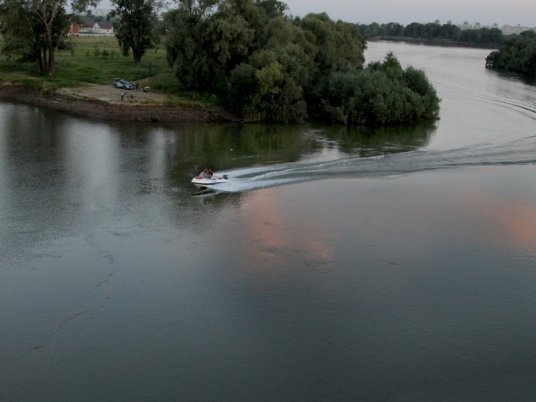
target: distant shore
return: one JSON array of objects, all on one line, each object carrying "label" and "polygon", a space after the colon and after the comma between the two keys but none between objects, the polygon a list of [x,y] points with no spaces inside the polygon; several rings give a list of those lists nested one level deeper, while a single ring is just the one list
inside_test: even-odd
[{"label": "distant shore", "polygon": [[480,44],[449,40],[451,39],[429,39],[417,38],[394,36],[377,36],[366,39],[371,42],[376,41],[406,42],[406,43],[427,45],[434,46],[459,47],[473,48],[482,49],[498,49],[500,45],[494,44]]},{"label": "distant shore", "polygon": [[19,102],[67,113],[72,115],[102,120],[130,121],[163,122],[237,122],[237,118],[224,110],[216,107],[171,105],[160,102],[143,103],[136,100],[135,93],[129,93],[124,101],[120,101],[119,92],[106,86],[102,86],[107,92],[111,92],[116,96],[112,99],[95,96],[86,96],[83,89],[75,89],[71,91],[58,91],[43,95],[21,85],[14,85],[10,83],[2,83],[0,87],[0,100],[4,101]]}]

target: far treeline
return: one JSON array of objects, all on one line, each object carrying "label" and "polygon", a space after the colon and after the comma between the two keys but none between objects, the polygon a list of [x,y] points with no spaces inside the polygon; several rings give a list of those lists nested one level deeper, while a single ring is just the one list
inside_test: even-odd
[{"label": "far treeline", "polygon": [[491,52],[486,59],[486,67],[492,69],[503,72],[517,74],[532,79],[536,78],[536,33],[533,31],[525,31],[518,35],[513,35],[506,38],[501,45],[498,51]]},{"label": "far treeline", "polygon": [[373,23],[360,25],[361,31],[369,38],[378,38],[407,39],[429,41],[437,41],[452,42],[458,44],[464,44],[469,46],[492,47],[496,47],[500,44],[504,37],[500,29],[496,28],[462,29],[454,25],[450,24],[428,23],[424,24],[415,22],[405,26],[394,22],[384,24]]},{"label": "far treeline", "polygon": [[[142,0],[112,0],[115,15],[120,18],[121,34],[118,39],[125,54],[132,50],[135,63],[140,63],[145,51],[155,45],[154,32],[158,32],[167,53],[167,59],[176,76],[182,90],[215,95],[223,106],[238,115],[245,121],[299,122],[309,118],[349,125],[397,125],[436,118],[439,108],[439,98],[423,71],[410,67],[403,69],[393,54],[386,55],[385,60],[364,66],[364,52],[366,41],[357,24],[331,20],[325,12],[293,18],[286,15],[287,5],[277,0],[178,0],[176,8],[166,13],[161,24],[154,17],[158,2]],[[66,0],[0,0],[0,29],[5,45],[3,51],[42,63],[44,56],[48,67],[53,66],[55,50],[65,45],[65,30],[67,15],[64,9]],[[58,6],[44,24],[40,14],[52,4]],[[32,29],[20,29],[23,25],[14,23],[15,18],[26,18]],[[53,74],[54,68],[40,71],[44,74]],[[80,6],[85,4],[94,0],[78,0]],[[41,2],[46,8],[36,7]]]}]

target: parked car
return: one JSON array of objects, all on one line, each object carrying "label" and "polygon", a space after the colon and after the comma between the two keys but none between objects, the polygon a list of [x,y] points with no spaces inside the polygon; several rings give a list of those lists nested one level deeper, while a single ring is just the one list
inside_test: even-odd
[{"label": "parked car", "polygon": [[135,85],[132,83],[126,80],[120,78],[116,78],[113,83],[113,86],[116,88],[122,89],[131,90],[135,89]]}]

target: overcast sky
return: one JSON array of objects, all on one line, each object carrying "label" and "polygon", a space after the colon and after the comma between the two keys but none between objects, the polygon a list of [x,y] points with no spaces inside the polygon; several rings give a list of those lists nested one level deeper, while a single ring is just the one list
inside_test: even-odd
[{"label": "overcast sky", "polygon": [[[490,25],[497,22],[501,26],[506,24],[536,27],[536,0],[385,0],[288,0],[283,2],[289,6],[289,12],[295,16],[303,16],[310,12],[320,12],[324,11],[333,19],[341,19],[349,22],[366,23],[377,22],[381,23],[392,22],[398,22],[404,25],[413,22],[427,23],[437,20],[445,24],[449,19],[455,24],[460,24],[466,21],[472,23],[479,22],[484,25]],[[102,0],[98,8],[110,8],[110,0]]]},{"label": "overcast sky", "polygon": [[477,22],[490,25],[496,22],[500,25],[508,24],[515,25],[519,24],[532,27],[536,26],[536,0],[417,0],[299,0],[287,0],[286,2],[292,14],[301,16],[311,12],[325,11],[334,19],[340,19],[351,22],[370,23],[375,21],[381,23],[392,22],[399,22],[405,25],[412,22],[432,22],[436,19],[445,24],[449,19],[454,23],[462,23],[466,21],[472,23]]}]

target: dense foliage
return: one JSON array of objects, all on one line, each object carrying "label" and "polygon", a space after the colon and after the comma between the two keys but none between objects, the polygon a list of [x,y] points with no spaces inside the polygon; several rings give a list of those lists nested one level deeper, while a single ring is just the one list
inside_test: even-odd
[{"label": "dense foliage", "polygon": [[517,35],[513,35],[507,38],[502,44],[499,50],[491,52],[486,59],[486,67],[500,71],[517,74],[531,78],[536,77],[536,33],[532,31],[527,31]]},{"label": "dense foliage", "polygon": [[168,34],[166,47],[169,63],[175,67],[177,79],[185,90],[204,91],[216,94],[227,108],[241,116],[246,121],[267,121],[294,122],[303,120],[306,116],[348,124],[392,124],[420,120],[433,116],[437,110],[438,98],[423,73],[412,69],[404,72],[393,55],[389,56],[385,63],[376,63],[363,71],[365,40],[357,25],[330,19],[325,13],[308,15],[303,18],[291,19],[285,15],[286,4],[275,0],[182,0],[178,9],[168,13],[165,18]]},{"label": "dense foliage", "polygon": [[352,125],[369,125],[373,126],[421,121],[434,117],[439,109],[439,102],[435,91],[422,71],[411,67],[404,70],[393,54],[389,53],[383,62],[370,63],[365,70],[351,70],[333,73],[325,80],[321,93],[319,106],[317,110],[324,116],[329,116],[332,121]]},{"label": "dense foliage", "polygon": [[449,41],[471,45],[491,46],[500,44],[503,38],[501,30],[497,28],[463,29],[451,24],[428,23],[424,24],[414,22],[408,25],[404,26],[398,23],[390,22],[392,23],[382,24],[374,23],[366,25],[360,25],[360,28],[364,34],[371,38],[376,37],[403,38],[407,38],[423,40],[436,40]]},{"label": "dense foliage", "polygon": [[[55,51],[64,44],[64,35],[68,31],[69,17],[65,12],[66,0],[0,0],[0,32],[4,40],[3,54],[16,55],[35,62],[38,73],[53,74],[55,67]],[[96,0],[74,0],[71,5],[75,11],[83,9],[87,6],[96,4]]]},{"label": "dense foliage", "polygon": [[120,19],[116,32],[116,36],[124,56],[128,55],[132,50],[132,55],[135,63],[139,64],[147,49],[153,48],[158,38],[154,30],[157,18],[156,12],[159,7],[159,2],[155,0],[113,0],[114,9],[111,16],[119,15]]}]

